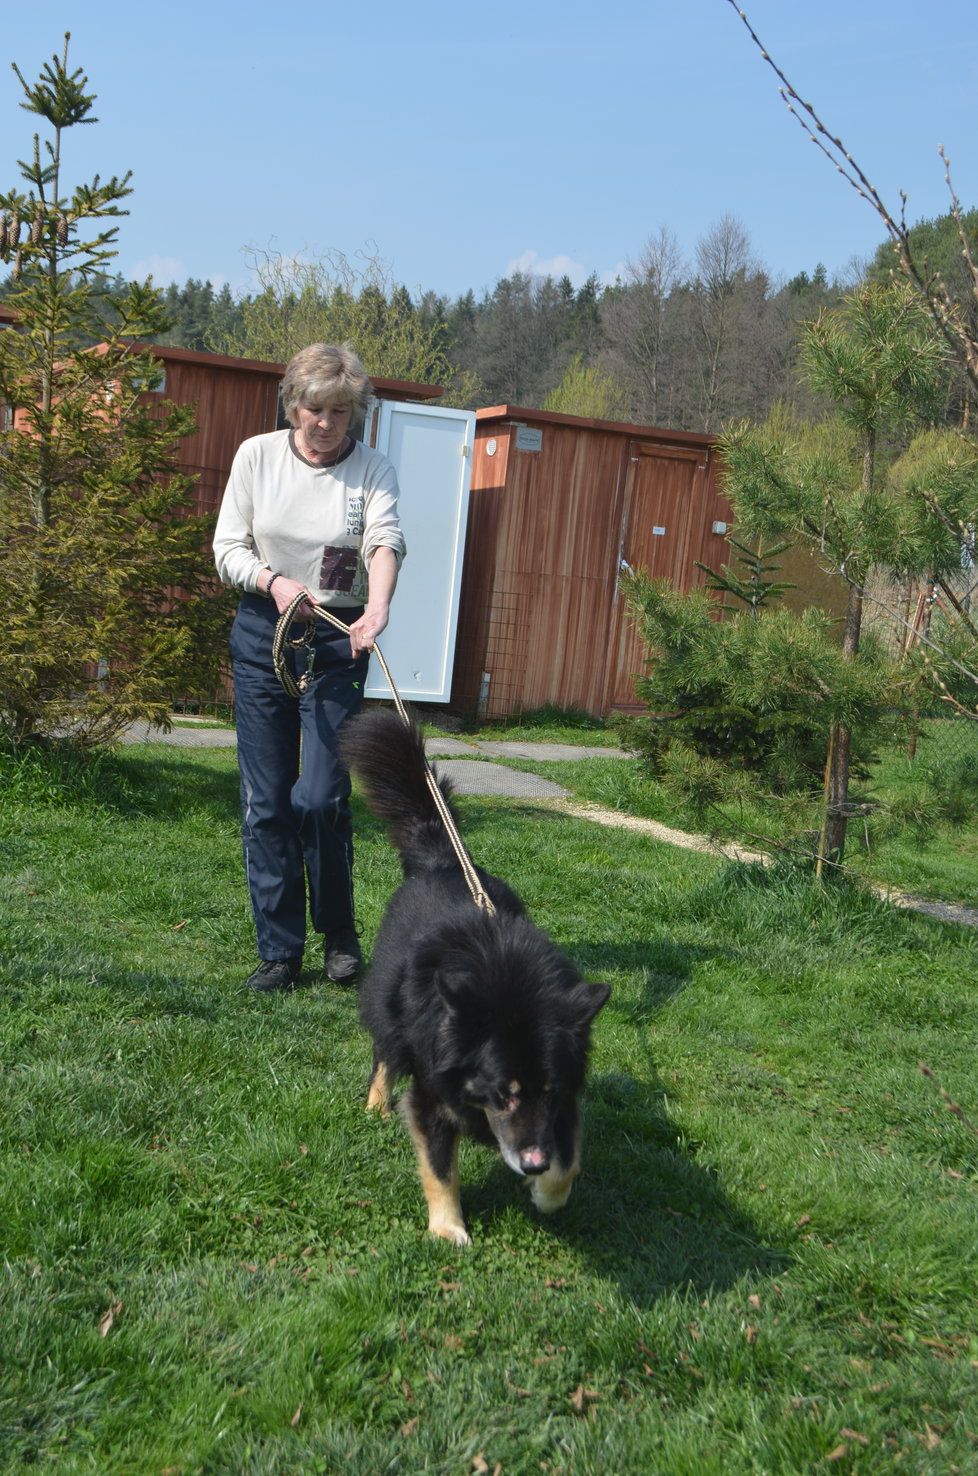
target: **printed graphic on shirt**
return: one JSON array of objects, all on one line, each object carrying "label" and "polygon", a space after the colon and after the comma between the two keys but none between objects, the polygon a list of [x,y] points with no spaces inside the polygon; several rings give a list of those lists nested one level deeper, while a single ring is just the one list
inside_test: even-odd
[{"label": "printed graphic on shirt", "polygon": [[352,593],[357,576],[359,561],[359,554],[356,548],[329,546],[324,548],[318,587],[324,590],[331,590],[344,593]]},{"label": "printed graphic on shirt", "polygon": [[359,537],[363,534],[364,500],[362,493],[349,496],[347,504],[347,520],[346,533],[348,537]]}]

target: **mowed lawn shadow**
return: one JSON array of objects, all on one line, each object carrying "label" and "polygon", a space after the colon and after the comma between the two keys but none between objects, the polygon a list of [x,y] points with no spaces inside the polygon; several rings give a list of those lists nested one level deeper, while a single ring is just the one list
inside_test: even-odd
[{"label": "mowed lawn shadow", "polygon": [[792,1259],[788,1249],[766,1243],[754,1221],[729,1201],[713,1172],[696,1163],[695,1150],[686,1145],[668,1115],[665,1090],[659,1082],[644,1083],[629,1075],[609,1073],[589,1078],[584,1106],[582,1172],[565,1207],[551,1216],[540,1216],[531,1203],[527,1189],[501,1161],[489,1164],[482,1179],[462,1178],[462,1204],[476,1237],[491,1233],[492,1219],[525,1197],[524,1212],[547,1233],[575,1250],[595,1273],[615,1283],[624,1297],[645,1308],[664,1295],[687,1290],[700,1296],[728,1287],[749,1274],[771,1275],[783,1271]]},{"label": "mowed lawn shadow", "polygon": [[[160,749],[150,757],[125,749],[118,755],[120,763],[134,773],[137,812],[149,818],[166,818],[173,814],[176,804],[182,817],[189,810],[217,821],[240,824],[240,798],[238,772],[235,764],[225,768],[213,768],[203,762],[189,763],[170,756],[171,750]],[[116,807],[123,814],[132,808],[123,794]],[[194,753],[228,753],[230,750],[198,750]],[[111,798],[101,801],[111,808]]]}]

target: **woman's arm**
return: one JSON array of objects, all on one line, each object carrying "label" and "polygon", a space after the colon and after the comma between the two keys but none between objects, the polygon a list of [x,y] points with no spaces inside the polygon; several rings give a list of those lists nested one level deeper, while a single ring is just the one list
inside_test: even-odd
[{"label": "woman's arm", "polygon": [[[362,651],[371,651],[377,638],[387,626],[391,601],[396,586],[398,574],[398,559],[393,548],[381,545],[374,549],[369,561],[368,572],[368,600],[362,616],[350,626],[352,655],[356,658]],[[277,582],[272,592],[273,596],[279,591]]]}]

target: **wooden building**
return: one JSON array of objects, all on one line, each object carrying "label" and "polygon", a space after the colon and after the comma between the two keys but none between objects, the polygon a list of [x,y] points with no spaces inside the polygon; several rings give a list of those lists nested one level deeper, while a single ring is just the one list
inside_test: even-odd
[{"label": "wooden building", "polygon": [[685,590],[705,581],[695,559],[716,567],[730,557],[725,537],[732,514],[718,482],[714,437],[503,405],[478,411],[452,700],[453,708],[495,718],[548,704],[583,709],[595,715],[637,707],[633,681],[644,665],[641,645],[629,620],[620,589],[620,571],[641,567]]}]

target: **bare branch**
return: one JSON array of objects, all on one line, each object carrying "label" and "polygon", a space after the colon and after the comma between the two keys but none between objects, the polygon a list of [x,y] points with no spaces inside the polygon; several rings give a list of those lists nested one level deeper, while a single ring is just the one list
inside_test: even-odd
[{"label": "bare branch", "polygon": [[[786,75],[767,50],[736,0],[726,0],[740,18],[762,58],[779,79],[781,95],[788,109],[809,137],[860,197],[866,200],[879,215],[893,243],[903,273],[921,296],[939,333],[963,366],[972,385],[978,390],[978,344],[963,318],[961,308],[938,275],[927,275],[926,267],[915,256],[906,219],[906,193],[901,191],[901,208],[899,218],[894,215],[839,136],[832,134],[812,105],[802,99]],[[951,211],[957,222],[967,263],[973,279],[975,295],[978,300],[978,273],[964,234],[959,203],[952,184],[946,155],[942,146],[938,152],[945,163],[945,175],[951,197]]]}]

